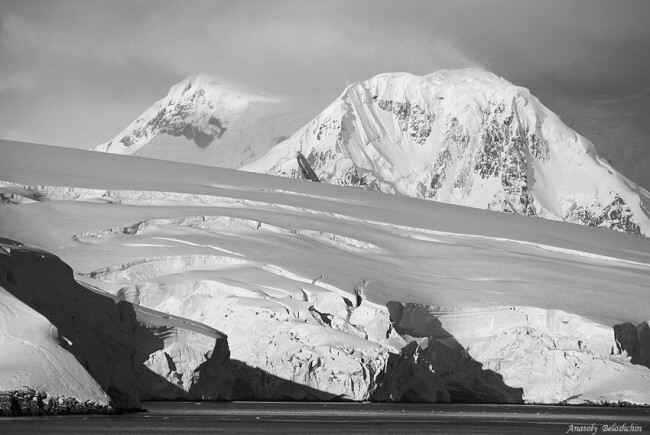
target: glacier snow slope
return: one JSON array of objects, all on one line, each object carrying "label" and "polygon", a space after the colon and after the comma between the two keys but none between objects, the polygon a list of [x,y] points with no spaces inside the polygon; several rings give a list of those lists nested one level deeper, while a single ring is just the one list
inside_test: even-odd
[{"label": "glacier snow slope", "polygon": [[[282,379],[330,394],[359,400],[414,397],[429,400],[529,401],[545,403],[625,400],[649,404],[650,370],[634,364],[616,342],[612,327],[625,322],[646,323],[650,306],[650,244],[646,239],[605,230],[328,185],[221,169],[5,141],[0,146],[0,170],[4,202],[0,222],[3,235],[53,251],[74,268],[78,278],[134,303],[201,322],[227,333],[233,358]],[[287,385],[279,394],[260,372],[252,373],[263,381],[240,385],[253,398],[310,397]],[[353,291],[360,288],[366,297],[360,307],[355,307]],[[384,372],[394,373],[394,385],[382,385],[379,380]],[[541,367],[536,376],[529,376],[531,369]],[[267,386],[251,391],[251,384]]]},{"label": "glacier snow slope", "polygon": [[295,156],[298,151],[305,156],[321,181],[342,185],[349,185],[450,203],[602,227],[638,234],[650,234],[650,218],[642,203],[649,198],[648,193],[619,173],[597,155],[594,145],[569,127],[526,89],[486,71],[475,69],[441,70],[423,77],[405,73],[386,73],[349,85],[341,95],[310,122],[258,160],[243,166],[243,170],[302,178]]}]

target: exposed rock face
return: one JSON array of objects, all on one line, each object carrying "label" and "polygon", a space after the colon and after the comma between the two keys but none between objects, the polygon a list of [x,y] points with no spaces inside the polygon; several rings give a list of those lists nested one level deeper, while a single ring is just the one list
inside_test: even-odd
[{"label": "exposed rock face", "polygon": [[[378,100],[377,104],[379,108],[393,114],[397,121],[401,130],[409,135],[417,143],[422,145],[430,135],[432,130],[431,125],[435,118],[434,114],[429,112],[424,108],[417,104],[413,105],[408,102],[398,102],[391,100]],[[376,101],[376,96],[372,98]]]},{"label": "exposed rock face", "polygon": [[140,398],[152,399],[159,398],[210,399],[229,398],[232,383],[225,368],[229,353],[226,337],[215,330],[150,310],[145,310],[123,301],[116,301],[109,295],[83,287],[73,279],[72,270],[58,258],[46,252],[21,246],[13,246],[7,255],[0,255],[0,265],[7,273],[0,275],[0,286],[44,316],[57,328],[62,339],[61,345],[76,357],[108,395],[114,408],[138,408]]},{"label": "exposed rock face", "polygon": [[612,199],[606,199],[602,202],[595,198],[592,203],[586,205],[574,206],[567,215],[568,218],[590,226],[603,227],[632,234],[638,235],[642,234],[641,227],[635,222],[633,213],[630,206],[616,193],[612,193]]},{"label": "exposed rock face", "polygon": [[303,175],[303,177],[316,182],[320,182],[317,176],[314,172],[306,158],[299,152],[296,158],[299,166]]},{"label": "exposed rock face", "polygon": [[31,388],[24,388],[26,389],[0,392],[0,416],[33,416],[56,415],[98,413],[107,413],[113,411],[110,407],[87,401],[85,402],[79,402],[76,398],[68,397],[52,397]]},{"label": "exposed rock face", "polygon": [[302,178],[302,173],[292,159],[296,152],[303,152],[320,181],[347,186],[353,186],[487,209],[561,220],[636,234],[650,234],[650,219],[640,203],[646,192],[619,174],[597,155],[592,144],[568,127],[525,89],[514,85],[488,72],[476,70],[451,70],[420,77],[407,74],[384,74],[350,85],[335,101],[308,124],[257,161],[247,165],[241,169],[291,177]]},{"label": "exposed rock face", "polygon": [[649,322],[642,322],[635,326],[630,323],[619,324],[614,327],[615,336],[618,349],[622,352],[626,352],[631,358],[631,362],[635,364],[640,364],[650,368],[650,326]]}]

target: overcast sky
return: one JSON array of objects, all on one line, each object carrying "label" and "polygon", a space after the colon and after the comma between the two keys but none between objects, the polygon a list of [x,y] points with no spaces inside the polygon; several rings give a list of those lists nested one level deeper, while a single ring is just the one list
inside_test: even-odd
[{"label": "overcast sky", "polygon": [[[0,0],[0,137],[76,147],[91,147],[112,137],[152,103],[166,94],[169,87],[188,75],[204,72],[276,94],[292,96],[308,95],[323,105],[337,96],[346,84],[386,71],[405,71],[422,74],[445,68],[476,66],[485,68],[529,89],[575,128],[596,143],[597,148],[622,171],[646,187],[650,187],[650,25],[650,1],[598,0],[571,1],[567,0],[387,1],[354,0],[246,1],[115,1]],[[616,143],[599,144],[613,132],[603,124],[603,119],[613,122],[619,131]]]}]

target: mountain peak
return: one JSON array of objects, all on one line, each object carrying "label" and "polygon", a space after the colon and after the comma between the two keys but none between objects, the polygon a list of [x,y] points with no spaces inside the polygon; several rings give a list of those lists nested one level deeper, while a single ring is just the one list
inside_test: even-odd
[{"label": "mountain peak", "polygon": [[260,159],[241,169],[300,178],[302,173],[295,157],[298,151],[302,153],[320,180],[334,184],[347,185],[497,211],[503,211],[613,229],[638,234],[650,235],[650,220],[641,203],[640,189],[598,157],[593,144],[567,126],[526,89],[483,69],[441,70],[422,77],[407,73],[386,73],[349,85],[340,96],[309,123]]},{"label": "mountain peak", "polygon": [[[275,136],[268,138],[268,143],[257,144],[252,136],[247,136],[246,131],[259,134],[254,125],[256,121],[279,112],[284,99],[280,97],[249,89],[235,83],[224,81],[217,77],[206,74],[199,74],[188,77],[172,86],[166,96],[153,104],[114,138],[96,147],[95,150],[120,154],[134,154],[155,139],[165,141],[163,148],[158,154],[164,155],[172,152],[178,160],[191,161],[182,157],[194,155],[192,148],[187,146],[192,144],[199,148],[205,148],[218,141],[236,148],[232,150],[225,150],[225,155],[232,155],[233,165],[237,166],[242,163],[241,154],[248,151],[251,156],[256,152],[253,148],[262,147],[264,152],[277,141],[273,142]],[[293,130],[282,130],[280,136],[289,134]],[[196,159],[205,159],[205,155],[197,156]],[[230,157],[222,160],[227,164]],[[177,142],[170,146],[170,140]],[[191,142],[182,145],[178,142]],[[267,134],[275,135],[275,131]]]}]

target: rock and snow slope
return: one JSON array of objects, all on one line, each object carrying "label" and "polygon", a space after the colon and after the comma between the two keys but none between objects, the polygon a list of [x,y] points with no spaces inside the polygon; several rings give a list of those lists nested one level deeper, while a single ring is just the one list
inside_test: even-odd
[{"label": "rock and snow slope", "polygon": [[3,309],[0,315],[2,342],[2,368],[0,378],[0,392],[30,387],[51,396],[60,396],[118,409],[139,407],[141,399],[222,399],[231,397],[232,382],[227,369],[229,353],[226,337],[214,329],[115,299],[102,291],[83,286],[74,281],[72,270],[59,259],[48,252],[4,241],[0,246],[0,293]]},{"label": "rock and snow slope", "polygon": [[[3,141],[0,146],[3,199],[0,227],[4,235],[49,249],[72,266],[79,279],[125,300],[212,326],[227,333],[232,356],[238,365],[233,387],[236,398],[328,398],[534,402],[630,401],[650,404],[650,370],[643,363],[648,347],[646,329],[618,328],[618,342],[613,327],[627,322],[644,325],[650,311],[650,243],[647,239],[574,225],[361,190],[235,171]],[[361,306],[355,307],[354,288],[365,294]]]},{"label": "rock and snow slope", "polygon": [[296,160],[296,152],[302,152],[321,181],[430,199],[455,204],[608,228],[629,233],[650,235],[650,218],[641,201],[650,202],[650,194],[617,172],[603,159],[599,158],[592,144],[566,125],[527,90],[485,71],[473,69],[440,71],[426,76],[417,76],[405,73],[383,74],[348,86],[338,98],[310,122],[258,160],[243,167],[245,170],[299,178],[303,177]]},{"label": "rock and snow slope", "polygon": [[213,165],[223,167],[237,167],[259,156],[291,134],[308,119],[305,113],[297,108],[297,102],[285,101],[280,98],[242,89],[235,85],[222,82],[208,75],[190,76],[172,87],[167,95],[145,111],[113,139],[97,146],[94,150],[120,154],[132,154],[168,160]]},{"label": "rock and snow slope", "polygon": [[[64,338],[60,336],[56,328],[42,315],[15,297],[0,284],[0,359],[0,391],[22,389],[28,386],[38,390],[47,392],[50,396],[72,398],[80,402],[89,401],[101,406],[108,406],[109,398],[99,385],[76,358],[62,346]],[[6,268],[3,261],[0,265],[1,282],[13,283],[17,281],[12,271]],[[0,248],[0,257],[9,256],[12,249],[16,248],[15,244],[1,243]]]}]

